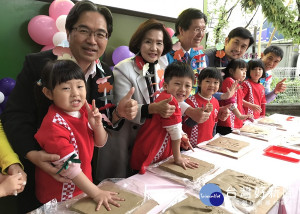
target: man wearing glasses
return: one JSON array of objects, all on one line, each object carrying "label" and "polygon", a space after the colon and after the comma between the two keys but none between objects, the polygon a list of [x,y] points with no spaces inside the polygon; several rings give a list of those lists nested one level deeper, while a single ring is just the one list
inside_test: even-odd
[{"label": "man wearing glasses", "polygon": [[[48,110],[50,102],[46,100],[41,103],[37,103],[35,96],[42,96],[41,87],[36,86],[40,78],[40,74],[47,61],[58,59],[52,50],[31,54],[26,56],[22,72],[18,75],[15,88],[10,95],[4,112],[2,113],[1,118],[6,135],[14,150],[19,156],[28,176],[27,184],[24,193],[18,195],[18,213],[26,213],[42,205],[35,199],[35,174],[34,170],[35,166],[39,167],[58,181],[63,182],[71,182],[68,179],[56,174],[58,170],[50,164],[62,158],[55,154],[48,154],[40,150],[34,136]],[[107,8],[96,5],[88,1],[80,1],[74,5],[67,17],[65,24],[70,51],[85,74],[87,85],[87,100],[90,104],[93,98],[96,100],[96,105],[98,108],[102,107],[106,104],[104,99],[97,99],[104,96],[102,92],[98,92],[98,85],[96,81],[101,78],[112,76],[106,80],[113,86],[113,75],[109,67],[105,64],[99,61],[105,50],[113,29],[112,17],[111,13]],[[113,123],[120,120],[120,118],[126,118],[130,120],[135,117],[137,110],[137,103],[130,98],[134,90],[133,88],[120,102],[117,107],[117,111],[112,112],[108,109],[103,112],[111,119]],[[6,136],[0,136],[0,140]]]},{"label": "man wearing glasses", "polygon": [[[188,8],[182,12],[178,17],[175,24],[175,33],[172,38],[173,46],[172,50],[164,56],[160,58],[159,63],[164,67],[171,63],[175,61],[180,61],[188,63],[192,68],[195,72],[196,78],[203,68],[207,67],[204,54],[200,44],[206,32],[206,28],[207,18],[205,14],[200,10],[195,8]],[[181,112],[188,116],[193,120],[192,124],[205,122],[210,116],[210,112],[206,112],[205,108],[193,108],[184,102],[180,102]],[[222,117],[226,118],[229,114],[228,110],[220,108],[220,112],[222,112]],[[197,84],[194,84],[192,94],[194,94],[197,90]],[[225,94],[224,99],[231,95]]]},{"label": "man wearing glasses", "polygon": [[[193,70],[198,74],[202,69],[206,67],[205,59],[204,54],[202,50],[200,50],[200,44],[205,34],[206,30],[207,17],[201,10],[193,8],[188,8],[179,15],[175,24],[175,33],[172,39],[173,43],[173,48],[166,56],[167,60],[167,64],[169,64],[175,61],[182,61],[190,64]],[[162,58],[160,59],[165,63],[166,59]]]}]

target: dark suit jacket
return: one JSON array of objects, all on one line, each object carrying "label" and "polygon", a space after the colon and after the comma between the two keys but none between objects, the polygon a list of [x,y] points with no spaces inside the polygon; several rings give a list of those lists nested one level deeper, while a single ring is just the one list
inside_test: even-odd
[{"label": "dark suit jacket", "polygon": [[[27,55],[21,73],[17,76],[16,84],[8,99],[5,110],[1,115],[1,119],[6,135],[14,150],[18,154],[27,174],[27,183],[24,192],[18,195],[18,213],[26,213],[36,208],[41,205],[35,198],[35,166],[24,157],[28,152],[34,150],[39,150],[40,148],[34,137],[35,134],[48,110],[48,108],[51,103],[41,92],[42,87],[38,87],[36,83],[40,78],[41,72],[43,68],[48,60],[54,60],[58,57],[52,54],[52,49],[48,51],[42,52]],[[98,69],[94,78],[89,78],[87,82],[87,99],[90,104],[92,99],[96,99],[96,104],[98,108],[104,105],[104,102],[97,98],[103,96],[102,93],[98,93],[98,86],[95,81],[100,77],[111,76],[108,80],[112,86],[113,82],[113,75],[109,67],[102,63],[102,66],[104,73]]]},{"label": "dark suit jacket", "polygon": [[[2,123],[6,134],[15,151],[20,156],[21,160],[29,151],[38,149],[38,145],[33,137],[40,125],[44,117],[48,110],[48,108],[51,103],[41,92],[42,87],[38,87],[36,83],[40,78],[41,72],[47,61],[54,60],[58,57],[52,54],[52,50],[27,55],[22,70],[18,76],[16,81],[16,85],[9,97],[4,111],[1,116]],[[107,80],[113,85],[113,75],[109,67],[102,63],[104,74],[98,68],[94,78],[89,78],[87,82],[87,99],[90,104],[92,99],[96,99],[97,108],[103,106],[105,103],[98,98],[104,95],[98,92],[98,87],[96,80],[101,77],[108,76],[112,76]]]}]

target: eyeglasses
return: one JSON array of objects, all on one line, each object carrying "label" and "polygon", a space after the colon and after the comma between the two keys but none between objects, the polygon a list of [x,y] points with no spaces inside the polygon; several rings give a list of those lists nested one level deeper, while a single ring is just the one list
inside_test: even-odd
[{"label": "eyeglasses", "polygon": [[108,38],[108,33],[103,30],[98,29],[100,30],[93,31],[86,27],[81,26],[77,27],[73,27],[72,29],[76,31],[81,35],[85,37],[88,37],[92,35],[93,34],[95,38],[95,39],[100,40],[107,40]]},{"label": "eyeglasses", "polygon": [[203,32],[203,34],[207,33],[207,32],[206,28],[195,28],[194,31],[194,33],[198,34],[201,33],[202,34]]}]

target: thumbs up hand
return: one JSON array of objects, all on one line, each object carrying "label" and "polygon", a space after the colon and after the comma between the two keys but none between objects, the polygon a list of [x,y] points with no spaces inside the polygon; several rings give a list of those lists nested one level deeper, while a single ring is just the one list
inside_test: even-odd
[{"label": "thumbs up hand", "polygon": [[173,98],[172,94],[169,98],[156,103],[151,103],[149,106],[148,112],[151,114],[160,114],[161,117],[165,118],[169,118],[175,111],[175,107],[174,105],[170,105],[169,102],[171,102]]},{"label": "thumbs up hand", "polygon": [[131,98],[134,93],[135,89],[133,86],[129,91],[120,101],[117,107],[116,108],[117,117],[121,118],[125,118],[129,120],[131,120],[135,118],[137,113],[138,107],[137,101]]},{"label": "thumbs up hand", "polygon": [[213,104],[209,102],[206,104],[206,109],[204,111],[208,113],[212,112],[213,108]]}]

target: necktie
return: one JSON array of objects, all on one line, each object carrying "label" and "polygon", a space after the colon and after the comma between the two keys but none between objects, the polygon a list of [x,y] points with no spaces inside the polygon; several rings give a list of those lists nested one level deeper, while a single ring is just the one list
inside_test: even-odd
[{"label": "necktie", "polygon": [[188,63],[189,63],[189,53],[187,52],[186,51],[183,58],[183,62]]}]

